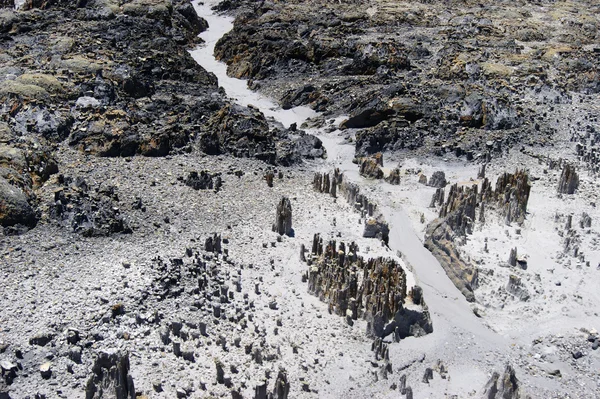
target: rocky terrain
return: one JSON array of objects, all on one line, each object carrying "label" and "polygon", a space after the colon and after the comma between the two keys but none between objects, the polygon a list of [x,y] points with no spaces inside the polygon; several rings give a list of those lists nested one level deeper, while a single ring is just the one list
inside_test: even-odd
[{"label": "rocky terrain", "polygon": [[596,178],[598,174],[600,90],[600,6],[592,1],[401,2],[382,0],[333,1],[162,0],[0,0],[0,306],[0,399],[11,398],[408,398],[600,398],[599,240]]}]

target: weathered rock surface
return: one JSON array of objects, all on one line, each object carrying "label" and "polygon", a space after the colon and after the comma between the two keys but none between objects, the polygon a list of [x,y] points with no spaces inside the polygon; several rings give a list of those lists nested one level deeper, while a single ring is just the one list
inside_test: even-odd
[{"label": "weathered rock surface", "polygon": [[365,157],[360,159],[359,162],[360,164],[359,171],[362,176],[375,179],[382,179],[384,175],[383,170],[379,167],[383,166],[382,158],[382,154],[378,153],[371,157]]},{"label": "weathered rock surface", "polygon": [[[450,154],[471,159],[500,155],[506,149],[524,143],[541,146],[557,131],[552,121],[544,116],[543,108],[571,101],[569,90],[595,94],[599,90],[593,70],[598,63],[589,47],[594,45],[595,28],[580,28],[589,21],[596,21],[593,8],[574,16],[558,4],[529,5],[526,15],[522,15],[522,5],[513,4],[498,12],[491,3],[478,8],[476,16],[462,17],[472,11],[472,2],[452,3],[444,14],[435,7],[425,7],[420,3],[405,5],[385,2],[373,8],[357,9],[354,3],[325,1],[260,3],[249,1],[226,1],[218,9],[232,12],[237,16],[233,30],[220,40],[216,48],[216,57],[227,63],[230,76],[251,79],[251,87],[261,89],[279,99],[284,108],[307,105],[318,111],[349,116],[340,126],[356,129],[356,153],[360,156],[385,150],[407,150],[439,155]],[[561,15],[580,22],[557,29],[551,19],[540,21],[539,15]],[[559,34],[578,44],[561,46],[554,41]],[[540,46],[538,56],[526,51],[531,44]],[[564,66],[555,67],[556,59],[564,60]],[[554,68],[557,74],[550,76],[544,72]]]}]

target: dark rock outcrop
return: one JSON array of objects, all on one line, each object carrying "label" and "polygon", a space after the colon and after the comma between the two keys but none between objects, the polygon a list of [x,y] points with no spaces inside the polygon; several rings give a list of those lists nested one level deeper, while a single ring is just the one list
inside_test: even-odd
[{"label": "dark rock outcrop", "polygon": [[117,233],[131,233],[132,231],[124,216],[120,213],[118,204],[119,199],[116,187],[111,186],[91,188],[83,178],[74,178],[60,175],[58,179],[59,187],[54,192],[54,200],[49,209],[49,216],[61,224],[86,237],[99,236],[106,236]]},{"label": "dark rock outcrop", "polygon": [[359,161],[360,164],[359,171],[362,176],[375,179],[382,179],[384,175],[383,171],[381,167],[383,163],[381,152],[373,156],[361,158]]}]

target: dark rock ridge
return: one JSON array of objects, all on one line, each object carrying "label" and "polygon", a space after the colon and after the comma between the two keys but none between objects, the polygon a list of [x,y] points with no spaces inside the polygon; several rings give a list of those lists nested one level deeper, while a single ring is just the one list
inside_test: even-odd
[{"label": "dark rock ridge", "polygon": [[357,255],[358,248],[355,242],[347,245],[342,242],[330,241],[325,245],[319,234],[314,234],[311,253],[307,260],[310,269],[307,273],[308,291],[329,305],[330,312],[346,318],[350,325],[360,317],[368,321],[368,334],[383,338],[393,333],[396,340],[411,336],[419,336],[432,332],[432,326],[428,309],[420,295],[407,292],[405,272],[401,265],[391,259],[382,258],[364,259]]},{"label": "dark rock ridge", "polygon": [[319,139],[300,130],[277,127],[271,129],[262,112],[252,106],[244,107],[234,104],[227,104],[214,113],[206,125],[206,133],[200,137],[199,141],[201,150],[208,154],[231,154],[237,157],[253,157],[271,164],[279,164],[287,166],[297,163],[305,158],[311,159],[324,157],[326,152]]},{"label": "dark rock ridge", "polygon": [[[488,179],[484,178],[480,190],[477,184],[470,186],[459,186],[455,184],[451,186],[445,204],[441,205],[438,218],[431,222],[427,228],[425,240],[425,245],[439,261],[449,277],[465,297],[471,302],[475,301],[474,291],[478,283],[478,270],[466,260],[461,258],[457,245],[467,234],[471,234],[475,223],[478,217],[480,223],[485,223],[485,209],[496,209],[499,215],[503,217],[506,224],[514,222],[521,224],[525,218],[530,189],[527,172],[518,169],[514,174],[504,173],[498,177],[495,189],[491,189],[491,184]],[[444,193],[438,189],[431,200],[433,205],[441,203],[444,197]]]}]

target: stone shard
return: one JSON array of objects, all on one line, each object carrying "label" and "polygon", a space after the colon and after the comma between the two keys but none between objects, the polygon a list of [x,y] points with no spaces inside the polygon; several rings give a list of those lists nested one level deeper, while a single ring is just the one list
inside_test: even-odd
[{"label": "stone shard", "polygon": [[579,185],[579,178],[574,166],[569,164],[565,164],[561,173],[558,186],[558,193],[565,194],[574,194],[577,189]]},{"label": "stone shard", "polygon": [[485,176],[486,172],[486,168],[487,164],[484,163],[480,169],[478,169],[478,174],[477,178],[479,179],[483,179],[487,176]]},{"label": "stone shard", "polygon": [[401,180],[400,175],[400,169],[395,167],[385,179],[385,181],[393,185],[399,185]]},{"label": "stone shard", "polygon": [[423,383],[429,383],[429,381],[433,379],[433,371],[431,368],[427,367],[425,370],[422,380]]},{"label": "stone shard", "polygon": [[427,183],[427,185],[433,187],[438,188],[442,188],[446,186],[447,182],[445,177],[445,173],[442,171],[435,171]]},{"label": "stone shard", "polygon": [[592,219],[587,213],[583,212],[580,221],[580,226],[582,229],[589,228],[590,228],[592,223]]},{"label": "stone shard", "polygon": [[217,253],[217,254],[222,252],[222,239],[221,234],[214,233],[213,235],[206,238],[204,246],[204,250],[207,252]]},{"label": "stone shard", "polygon": [[368,178],[381,179],[384,177],[384,173],[381,167],[383,164],[383,157],[381,153],[374,154],[374,156],[364,157],[359,160],[360,164],[359,173],[363,176]]},{"label": "stone shard", "polygon": [[481,399],[524,399],[530,397],[522,394],[519,382],[516,377],[514,369],[509,365],[507,365],[503,374],[501,375],[495,371],[486,385]]},{"label": "stone shard", "polygon": [[273,187],[274,178],[274,174],[273,171],[267,171],[264,176],[266,182],[268,186],[269,187]]},{"label": "stone shard", "polygon": [[429,208],[434,208],[437,206],[442,206],[444,203],[444,197],[445,193],[443,188],[437,188],[435,193],[433,195],[430,204]]},{"label": "stone shard", "polygon": [[507,291],[514,296],[522,301],[527,301],[530,297],[529,293],[522,283],[519,277],[511,274],[509,277],[509,281],[506,287]]},{"label": "stone shard", "polygon": [[281,199],[277,207],[276,214],[276,220],[273,226],[273,231],[281,235],[293,236],[292,219],[292,209],[290,200],[285,196],[281,198]]},{"label": "stone shard", "polygon": [[288,379],[286,369],[280,368],[275,384],[272,396],[272,399],[287,399],[289,394],[290,386]]},{"label": "stone shard", "polygon": [[92,369],[92,375],[88,380],[86,387],[86,399],[98,399],[102,398],[119,399],[135,399],[135,390],[133,380],[129,372],[129,354],[118,351],[100,352],[94,362]]},{"label": "stone shard", "polygon": [[267,399],[267,382],[263,380],[263,383],[255,386],[255,390],[254,399]]},{"label": "stone shard", "polygon": [[512,266],[516,266],[517,262],[517,248],[512,248],[510,251],[509,259],[508,260],[508,264]]}]

